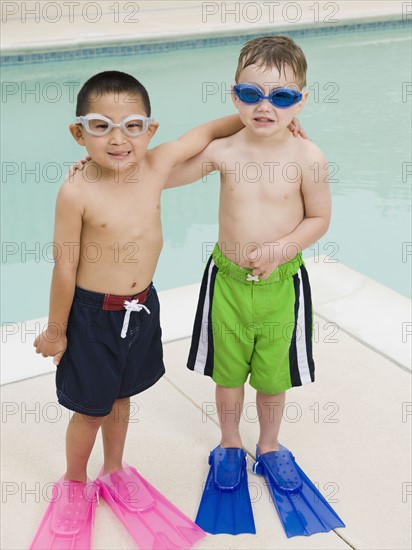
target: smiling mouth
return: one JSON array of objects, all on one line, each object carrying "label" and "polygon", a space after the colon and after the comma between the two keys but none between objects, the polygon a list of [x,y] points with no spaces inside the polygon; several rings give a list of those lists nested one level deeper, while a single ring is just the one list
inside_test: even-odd
[{"label": "smiling mouth", "polygon": [[273,123],[274,121],[274,120],[267,117],[255,117],[253,120],[259,123]]},{"label": "smiling mouth", "polygon": [[108,154],[115,157],[120,158],[125,158],[129,155],[131,151],[128,151],[124,152],[109,152]]}]

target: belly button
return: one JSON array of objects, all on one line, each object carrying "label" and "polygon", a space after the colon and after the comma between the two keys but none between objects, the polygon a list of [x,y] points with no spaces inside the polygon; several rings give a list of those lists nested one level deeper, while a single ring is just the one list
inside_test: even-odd
[{"label": "belly button", "polygon": [[131,285],[132,287],[133,289],[136,285],[136,282],[135,282]]}]

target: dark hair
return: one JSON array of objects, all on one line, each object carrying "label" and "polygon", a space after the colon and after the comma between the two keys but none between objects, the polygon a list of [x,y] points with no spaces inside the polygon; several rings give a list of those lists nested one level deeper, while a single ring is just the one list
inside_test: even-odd
[{"label": "dark hair", "polygon": [[83,86],[77,95],[76,116],[86,115],[90,110],[90,103],[105,94],[110,93],[117,95],[123,93],[127,93],[131,95],[139,95],[142,99],[146,115],[150,117],[151,111],[150,99],[147,90],[139,81],[129,74],[117,71],[105,71],[92,76]]},{"label": "dark hair", "polygon": [[237,83],[241,71],[250,65],[255,64],[261,67],[271,68],[276,67],[280,74],[288,65],[293,70],[298,86],[302,89],[306,84],[307,61],[302,50],[291,38],[285,36],[268,36],[257,38],[246,43],[242,49],[239,58],[235,78]]}]

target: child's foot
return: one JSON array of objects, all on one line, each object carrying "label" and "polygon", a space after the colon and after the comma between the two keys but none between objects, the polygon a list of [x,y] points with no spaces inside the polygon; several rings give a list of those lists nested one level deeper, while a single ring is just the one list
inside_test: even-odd
[{"label": "child's foot", "polygon": [[261,443],[259,441],[257,447],[259,451],[259,454],[263,454],[268,452],[279,451],[279,443],[277,442],[273,444],[267,443]]},{"label": "child's foot", "polygon": [[245,466],[245,451],[239,448],[223,448],[219,446],[211,452],[209,462],[213,467],[213,475],[215,484],[221,489],[234,490],[241,483],[242,470]]},{"label": "child's foot", "polygon": [[64,476],[63,479],[65,481],[87,483],[87,475],[86,473],[82,474],[76,473],[78,474],[72,473],[74,472],[67,471]]},{"label": "child's foot", "polygon": [[121,464],[111,464],[107,463],[109,464],[104,464],[103,467],[101,474],[102,475],[104,475],[118,471],[123,469],[123,465]]},{"label": "child's foot", "polygon": [[219,446],[222,448],[237,448],[242,449],[243,446],[240,438],[226,439],[222,439]]}]

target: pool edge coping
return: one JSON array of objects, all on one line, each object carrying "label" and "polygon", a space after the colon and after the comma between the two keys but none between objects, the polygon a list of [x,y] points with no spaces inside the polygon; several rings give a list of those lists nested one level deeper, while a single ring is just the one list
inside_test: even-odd
[{"label": "pool edge coping", "polygon": [[[167,32],[152,33],[140,38],[133,35],[122,35],[85,38],[85,37],[62,41],[50,41],[42,43],[32,43],[24,44],[18,48],[14,46],[1,46],[0,62],[4,66],[8,66],[75,59],[93,58],[114,55],[132,55],[136,53],[157,53],[194,48],[212,47],[245,41],[269,33],[284,33],[294,36],[304,35],[313,36],[356,31],[361,27],[364,31],[396,27],[407,28],[410,22],[397,12],[381,14],[348,16],[335,24],[322,22],[316,23],[305,21],[293,25],[287,24],[271,25],[267,23],[253,27],[242,25],[236,27],[214,28],[209,31],[201,33],[195,31]],[[121,51],[122,48],[133,48],[133,52]],[[109,49],[118,50],[108,54]],[[77,52],[79,55],[71,55]]]}]

